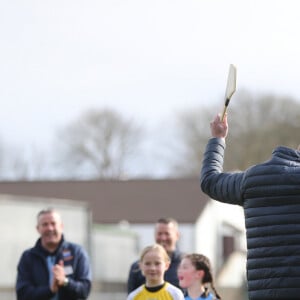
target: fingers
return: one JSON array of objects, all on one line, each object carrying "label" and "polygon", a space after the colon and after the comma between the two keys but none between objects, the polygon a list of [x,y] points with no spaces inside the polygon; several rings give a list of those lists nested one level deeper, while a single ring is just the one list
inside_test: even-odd
[{"label": "fingers", "polygon": [[52,270],[53,274],[54,281],[56,281],[56,282],[59,286],[63,285],[65,277],[64,265],[63,260],[61,260],[57,263],[59,264],[54,265]]},{"label": "fingers", "polygon": [[210,123],[211,128],[214,128],[220,126],[225,126],[223,125],[227,123],[227,115],[225,114],[223,122],[221,119],[221,115],[219,114],[217,115],[216,115],[212,121]]},{"label": "fingers", "polygon": [[214,120],[219,123],[226,123],[227,121],[227,112],[224,114],[223,121],[222,118],[221,114],[217,114]]},{"label": "fingers", "polygon": [[50,288],[53,293],[56,293],[57,292],[59,287],[58,288],[58,283],[56,279],[54,278],[56,277],[54,277]]},{"label": "fingers", "polygon": [[228,128],[227,118],[227,114],[225,112],[224,118],[225,119],[221,120],[221,116],[220,114],[216,115],[214,119],[210,124],[211,132],[213,137],[223,138],[227,136]]}]

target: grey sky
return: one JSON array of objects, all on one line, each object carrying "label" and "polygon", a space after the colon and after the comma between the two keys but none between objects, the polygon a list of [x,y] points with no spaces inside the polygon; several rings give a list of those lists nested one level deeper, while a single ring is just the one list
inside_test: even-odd
[{"label": "grey sky", "polygon": [[154,124],[181,109],[218,101],[222,103],[229,63],[235,64],[238,71],[238,89],[245,88],[256,93],[262,91],[287,94],[298,98],[300,94],[298,79],[300,74],[299,43],[299,1],[283,0],[226,0],[153,0],[149,1],[139,0],[63,0],[39,1],[3,0],[0,4],[0,77],[1,81],[0,92],[1,105],[0,116],[0,135],[7,141],[18,143],[31,142],[38,146],[51,139],[56,129],[62,126],[88,108],[112,107],[147,124]]}]

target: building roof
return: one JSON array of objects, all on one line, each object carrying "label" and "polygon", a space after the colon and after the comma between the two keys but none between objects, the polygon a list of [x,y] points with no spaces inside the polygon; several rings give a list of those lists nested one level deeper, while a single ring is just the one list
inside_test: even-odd
[{"label": "building roof", "polygon": [[145,179],[121,181],[113,180],[77,181],[32,181],[0,182],[0,194],[4,194],[35,197],[77,200],[86,202],[91,210],[94,223],[103,223],[112,224],[125,220],[131,223],[152,223],[161,217],[173,217],[180,223],[195,223],[209,199],[200,189],[199,179],[194,178],[190,179],[167,179],[159,180]]}]

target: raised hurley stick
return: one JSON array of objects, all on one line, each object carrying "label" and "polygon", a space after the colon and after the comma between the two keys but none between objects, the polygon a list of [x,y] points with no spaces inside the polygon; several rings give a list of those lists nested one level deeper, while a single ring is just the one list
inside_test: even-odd
[{"label": "raised hurley stick", "polygon": [[236,68],[234,65],[230,64],[229,72],[228,74],[226,90],[225,95],[225,103],[224,108],[221,119],[223,122],[225,114],[231,98],[233,94],[236,90]]}]

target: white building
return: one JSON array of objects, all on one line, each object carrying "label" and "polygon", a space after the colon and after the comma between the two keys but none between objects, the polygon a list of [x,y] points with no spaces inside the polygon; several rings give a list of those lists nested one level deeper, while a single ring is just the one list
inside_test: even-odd
[{"label": "white building", "polygon": [[[172,217],[178,221],[181,235],[178,247],[185,252],[196,252],[205,254],[210,258],[216,275],[218,287],[226,289],[237,289],[242,288],[245,280],[245,258],[246,248],[245,241],[244,218],[242,208],[232,205],[222,204],[210,199],[201,192],[198,179],[135,180],[125,181],[60,181],[26,182],[0,182],[0,194],[6,194],[0,204],[6,207],[7,215],[5,219],[0,218],[1,225],[7,223],[6,230],[10,229],[10,234],[4,233],[6,241],[14,241],[14,247],[7,248],[5,253],[9,256],[13,248],[17,249],[5,267],[15,268],[16,263],[15,259],[26,246],[30,246],[37,237],[34,233],[36,215],[39,209],[53,204],[62,212],[66,229],[66,235],[67,239],[78,242],[87,247],[91,255],[95,290],[125,290],[130,264],[137,259],[142,248],[154,242],[154,224],[160,217]],[[9,279],[5,279],[0,273],[0,286],[5,286],[13,281],[15,273],[11,273]],[[12,215],[18,215],[18,222],[25,225],[19,233],[18,225],[12,225]],[[10,238],[17,232],[18,241]],[[3,241],[3,247],[7,244]]]}]

